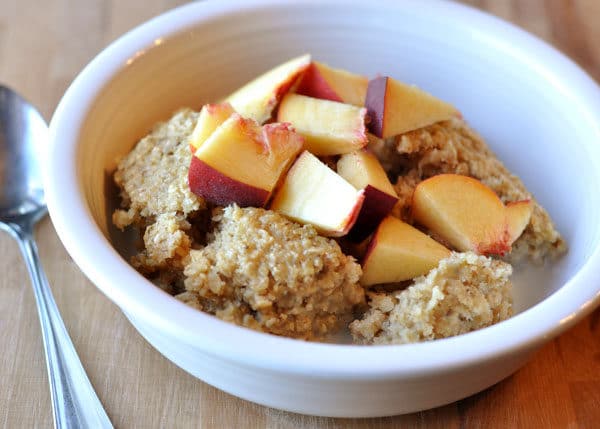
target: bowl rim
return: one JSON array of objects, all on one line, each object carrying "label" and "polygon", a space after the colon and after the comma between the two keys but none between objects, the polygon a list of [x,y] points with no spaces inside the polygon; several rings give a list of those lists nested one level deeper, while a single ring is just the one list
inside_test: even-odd
[{"label": "bowl rim", "polygon": [[[235,0],[226,2],[207,1],[187,4],[155,17],[122,36],[97,55],[74,80],[59,103],[50,123],[50,143],[44,175],[49,212],[58,235],[68,252],[86,276],[129,316],[207,353],[242,364],[281,372],[332,378],[372,379],[391,377],[414,377],[434,371],[446,371],[505,356],[519,350],[532,349],[566,330],[592,311],[600,302],[600,287],[587,287],[600,284],[600,245],[595,249],[578,272],[554,293],[536,305],[503,322],[481,330],[441,340],[405,345],[363,346],[306,342],[258,332],[234,325],[188,307],[153,285],[130,266],[115,250],[96,224],[86,203],[77,169],[77,145],[80,128],[94,99],[111,79],[128,61],[151,47],[156,40],[171,36],[223,16],[279,8],[337,5],[359,7],[365,2],[298,0],[287,3],[274,0]],[[438,0],[419,2],[382,0],[377,7],[407,8],[413,13],[435,13],[464,22],[484,32],[490,40],[532,65],[541,73],[555,78],[556,83],[569,82],[560,89],[568,92],[591,124],[596,121],[596,131],[600,141],[600,88],[582,69],[550,45],[509,23],[465,5]],[[203,327],[203,333],[192,327]]]}]

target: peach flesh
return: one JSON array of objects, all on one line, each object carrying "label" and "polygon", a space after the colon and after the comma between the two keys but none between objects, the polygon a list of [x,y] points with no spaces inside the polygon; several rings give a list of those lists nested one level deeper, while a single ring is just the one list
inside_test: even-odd
[{"label": "peach flesh", "polygon": [[277,116],[278,122],[291,122],[297,132],[305,138],[305,148],[315,155],[323,156],[328,155],[335,155],[352,152],[365,146],[368,142],[365,123],[366,109],[351,105],[297,94],[287,94],[281,101]]},{"label": "peach flesh", "polygon": [[427,273],[438,264],[440,260],[449,256],[451,251],[427,235],[397,218],[389,215],[381,222],[371,240],[362,260],[363,274],[361,281],[362,286],[370,286],[375,284],[392,283],[411,279]]},{"label": "peach flesh", "polygon": [[473,177],[451,174],[441,174],[429,178],[419,183],[413,192],[412,203],[412,215],[415,220],[426,227],[453,247],[460,251],[473,250],[480,254],[487,255],[503,255],[511,251],[511,243],[505,206],[494,191]]},{"label": "peach flesh", "polygon": [[278,212],[300,223],[314,225],[324,236],[341,236],[346,235],[356,221],[364,200],[364,192],[357,190],[340,176],[324,164],[313,154],[305,150],[296,160],[275,192],[269,208]]}]

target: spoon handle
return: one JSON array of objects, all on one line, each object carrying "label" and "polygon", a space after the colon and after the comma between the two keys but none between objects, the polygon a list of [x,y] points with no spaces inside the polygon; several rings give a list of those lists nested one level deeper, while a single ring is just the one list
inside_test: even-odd
[{"label": "spoon handle", "polygon": [[45,352],[53,410],[55,428],[59,429],[68,428],[109,428],[113,427],[87,376],[65,327],[54,300],[40,261],[36,245],[34,240],[32,227],[23,226],[15,232],[31,278],[42,330],[42,335]]}]

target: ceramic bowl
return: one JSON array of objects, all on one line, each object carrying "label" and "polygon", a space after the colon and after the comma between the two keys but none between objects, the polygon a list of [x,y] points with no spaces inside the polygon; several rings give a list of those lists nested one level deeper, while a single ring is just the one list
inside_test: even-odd
[{"label": "ceramic bowl", "polygon": [[[547,44],[503,21],[461,5],[439,1],[382,1],[378,2],[239,0],[194,2],[160,16],[127,33],[99,54],[77,77],[60,102],[51,123],[52,142],[47,156],[46,189],[50,214],[62,242],[78,266],[101,291],[119,306],[139,332],[162,354],[194,376],[231,394],[268,406],[308,414],[332,416],[383,416],[422,410],[455,401],[493,385],[522,366],[535,350],[591,312],[600,300],[600,192],[600,89],[579,67]],[[216,100],[264,70],[306,51],[326,63],[370,76],[381,72],[416,85],[456,105],[470,124],[480,132],[507,167],[517,173],[551,215],[569,244],[569,254],[551,266],[518,270],[514,277],[516,316],[495,326],[452,338],[411,345],[375,346],[310,343],[259,333],[224,322],[185,306],[150,283],[129,265],[109,233],[110,199],[106,193],[116,158],[127,153],[156,121],[165,119],[180,106],[200,107],[205,101]]]}]

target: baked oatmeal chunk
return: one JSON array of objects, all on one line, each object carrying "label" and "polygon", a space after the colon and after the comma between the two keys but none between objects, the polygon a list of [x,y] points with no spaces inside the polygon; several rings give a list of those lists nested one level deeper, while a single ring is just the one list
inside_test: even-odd
[{"label": "baked oatmeal chunk", "polygon": [[144,243],[144,249],[141,253],[134,257],[132,261],[133,265],[141,271],[147,271],[157,269],[182,270],[183,266],[182,260],[188,255],[192,243],[190,237],[184,232],[190,229],[190,224],[186,221],[170,213],[156,216],[156,221],[147,227],[144,233],[143,239]]},{"label": "baked oatmeal chunk", "polygon": [[120,195],[124,209],[116,210],[113,215],[113,222],[120,230],[134,223],[143,233],[144,250],[132,258],[132,265],[146,276],[158,271],[162,278],[172,280],[180,276],[183,266],[182,261],[187,255],[192,245],[192,240],[188,233],[191,227],[188,221],[192,215],[205,207],[204,201],[189,191],[188,180],[188,171],[191,155],[188,143],[188,139],[193,130],[198,114],[190,109],[182,109],[174,114],[169,121],[157,124],[150,134],[140,140],[128,155],[120,161],[114,175],[115,182],[121,190]]},{"label": "baked oatmeal chunk", "polygon": [[181,300],[224,319],[259,330],[285,336],[307,339],[320,339],[336,331],[351,320],[354,307],[364,302],[364,291],[358,282],[361,274],[361,268],[352,257],[344,255],[335,240],[319,236],[313,227],[299,225],[274,212],[258,208],[242,208],[232,205],[222,209],[218,209],[213,219],[216,225],[208,244],[202,250],[191,250],[184,272],[186,293],[179,296]]},{"label": "baked oatmeal chunk", "polygon": [[125,210],[119,210],[113,216],[113,222],[121,229],[133,223],[147,224],[143,218],[151,219],[162,214],[171,213],[184,218],[189,214],[204,207],[204,201],[190,191],[188,183],[188,170],[192,154],[188,145],[188,139],[194,128],[198,114],[190,109],[181,109],[167,122],[159,123],[150,134],[140,140],[130,153],[120,161],[114,175],[114,180],[121,190],[121,196]]},{"label": "baked oatmeal chunk", "polygon": [[471,252],[455,253],[439,262],[439,266],[425,276],[417,277],[409,287],[403,290],[389,293],[368,293],[370,307],[361,320],[354,320],[349,327],[355,342],[363,344],[396,344],[409,343],[448,337],[465,333],[488,326],[508,318],[512,315],[512,302],[510,276],[513,268],[504,262],[475,254]]},{"label": "baked oatmeal chunk", "polygon": [[400,156],[395,163],[401,170],[393,172],[399,174],[395,187],[399,197],[399,201],[395,208],[395,214],[405,220],[410,222],[410,207],[413,190],[420,181],[438,174],[451,173],[471,176],[479,180],[496,192],[504,203],[527,199],[531,199],[533,203],[533,211],[530,222],[521,236],[513,245],[513,250],[507,258],[512,262],[518,262],[527,257],[535,262],[540,263],[548,256],[553,259],[566,252],[566,245],[544,208],[539,204],[527,190],[521,180],[510,172],[497,158],[482,139],[460,118],[434,124],[421,129],[409,132],[397,137],[392,144],[396,149],[396,156]]}]

